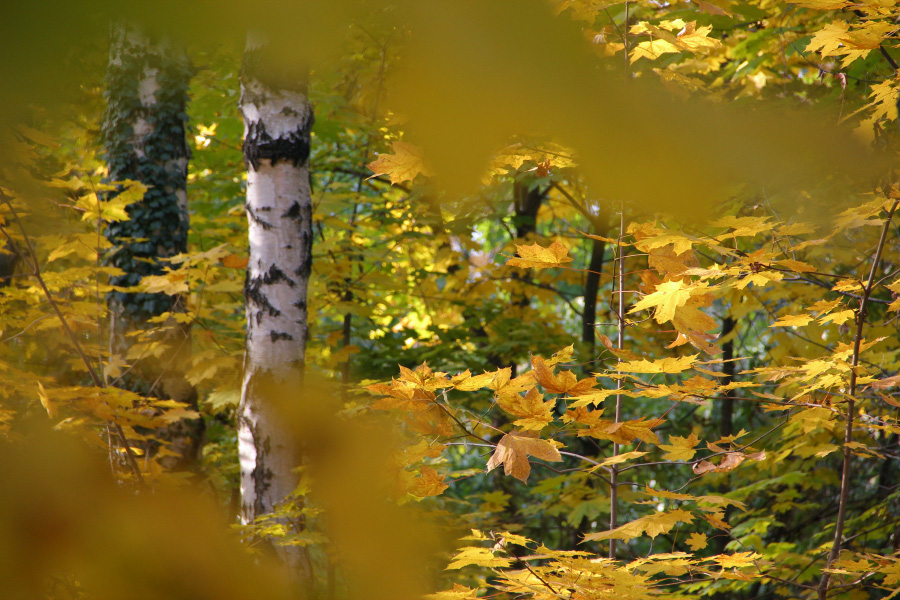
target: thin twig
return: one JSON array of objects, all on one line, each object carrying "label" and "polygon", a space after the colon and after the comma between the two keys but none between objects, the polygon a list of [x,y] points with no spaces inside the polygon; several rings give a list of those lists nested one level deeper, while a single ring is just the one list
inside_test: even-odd
[{"label": "thin twig", "polygon": [[[617,511],[619,466],[615,464],[611,466],[610,481],[610,530],[617,528]],[[622,254],[622,239],[624,235],[624,202],[620,208],[620,223],[616,265],[617,271],[616,286],[620,292],[624,289],[624,258]],[[617,311],[617,349],[621,351],[624,347],[625,316],[624,305],[624,294],[619,292]],[[619,424],[621,417],[623,379],[618,366],[622,364],[621,352],[617,359],[617,374],[621,375],[616,379],[615,413],[614,422]],[[609,559],[616,559],[616,540],[612,538],[609,541]],[[619,454],[619,444],[614,442],[612,452],[613,458]]]},{"label": "thin twig", "polygon": [[826,600],[831,578],[831,574],[826,571],[837,558],[841,550],[844,525],[846,518],[846,511],[849,497],[852,453],[851,448],[854,418],[857,377],[856,367],[858,366],[863,333],[867,315],[867,304],[875,283],[875,279],[894,213],[900,204],[900,200],[895,200],[886,217],[870,270],[865,289],[862,294],[856,316],[856,331],[854,337],[848,394],[848,404],[843,448],[843,457],[838,512],[835,522],[835,532],[833,544],[827,559],[817,588],[819,600]]},{"label": "thin twig", "polygon": [[[46,285],[42,276],[34,248],[17,212],[8,198],[3,198],[19,228],[29,254],[29,261],[32,267],[32,273],[41,288],[46,299],[52,307],[66,334],[86,368],[95,386],[99,388],[105,388],[104,383],[95,370],[59,307]],[[145,483],[142,474],[129,445],[123,429],[118,423],[110,422],[120,440],[125,452],[130,469],[141,486]],[[3,232],[7,239],[11,239],[4,228]]]}]

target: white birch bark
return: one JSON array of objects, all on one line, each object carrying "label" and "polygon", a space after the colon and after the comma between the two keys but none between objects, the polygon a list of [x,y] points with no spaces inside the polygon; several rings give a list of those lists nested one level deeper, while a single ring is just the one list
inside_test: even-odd
[{"label": "white birch bark", "polygon": [[[238,438],[241,473],[241,518],[244,524],[273,511],[296,487],[299,479],[294,470],[300,463],[300,447],[280,418],[277,403],[290,400],[272,392],[302,380],[307,332],[307,287],[311,269],[312,223],[308,161],[313,112],[306,95],[305,74],[294,69],[293,75],[274,63],[265,46],[251,39],[243,60],[241,109],[245,125],[244,153],[248,171],[246,207],[249,225],[250,253],[245,291],[247,332],[242,399],[239,413]],[[296,582],[309,586],[312,576],[308,555],[302,547],[275,547]]]}]

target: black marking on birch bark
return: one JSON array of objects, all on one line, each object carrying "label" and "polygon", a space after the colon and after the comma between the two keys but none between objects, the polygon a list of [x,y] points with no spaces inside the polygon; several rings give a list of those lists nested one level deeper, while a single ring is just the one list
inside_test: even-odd
[{"label": "black marking on birch bark", "polygon": [[273,343],[279,340],[291,341],[294,339],[292,335],[285,332],[270,331],[270,338]]},{"label": "black marking on birch bark", "polygon": [[266,221],[260,219],[249,203],[245,203],[245,209],[249,217],[255,224],[260,226],[264,230],[271,230],[273,226]]},{"label": "black marking on birch bark", "polygon": [[[271,486],[271,481],[273,477],[272,471],[263,466],[268,453],[266,452],[261,453],[257,444],[257,454],[256,465],[251,474],[255,494],[254,501],[254,517],[267,513],[267,508],[265,502],[265,497],[266,493]],[[260,459],[262,455],[263,460]]]},{"label": "black marking on birch bark", "polygon": [[[265,467],[270,448],[268,436],[261,441],[259,427],[241,413],[240,423],[249,430],[255,451],[254,467],[250,474],[254,492],[252,507],[249,503],[242,503],[241,509],[244,519],[250,520],[266,512],[265,498],[267,490],[271,487],[271,481],[273,477],[273,472]],[[254,374],[246,384],[246,397],[253,397],[256,377]]]},{"label": "black marking on birch bark", "polygon": [[260,309],[255,313],[257,324],[261,322],[264,312],[273,317],[279,316],[282,313],[270,303],[267,297],[261,290],[262,283],[262,278],[258,277],[248,279],[244,292],[245,299],[248,305]]},{"label": "black marking on birch bark", "polygon": [[270,285],[282,281],[287,283],[291,287],[295,287],[296,282],[288,277],[284,272],[279,269],[276,265],[272,265],[267,272],[262,276],[262,284]]},{"label": "black marking on birch bark", "polygon": [[290,218],[296,220],[301,216],[301,208],[299,202],[294,202],[289,209],[282,214],[282,218]]},{"label": "black marking on birch bark", "polygon": [[279,137],[273,138],[267,131],[264,121],[253,121],[247,124],[247,130],[243,146],[243,151],[245,163],[248,167],[252,166],[253,170],[258,171],[261,159],[268,159],[273,166],[280,160],[291,163],[296,167],[306,163],[310,153],[310,136],[308,127],[298,128],[283,134]]},{"label": "black marking on birch bark", "polygon": [[302,311],[306,311],[307,309],[307,303],[305,299],[294,303],[292,305]]}]

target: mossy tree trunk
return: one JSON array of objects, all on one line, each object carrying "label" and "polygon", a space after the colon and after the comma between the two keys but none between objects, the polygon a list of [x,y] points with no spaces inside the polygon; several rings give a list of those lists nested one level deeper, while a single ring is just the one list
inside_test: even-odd
[{"label": "mossy tree trunk", "polygon": [[[119,25],[112,28],[105,94],[106,108],[102,131],[110,182],[137,181],[148,187],[142,200],[127,208],[131,220],[107,223],[104,233],[117,249],[108,262],[124,272],[111,280],[115,286],[136,286],[145,275],[161,275],[169,264],[162,260],[187,251],[189,220],[187,204],[187,173],[189,150],[186,141],[188,86],[194,70],[185,53],[165,40],[156,40],[135,26]],[[196,392],[185,380],[183,371],[190,354],[190,329],[171,318],[163,324],[152,324],[153,332],[137,347],[132,332],[148,329],[148,320],[164,314],[184,311],[184,296],[160,294],[115,292],[108,296],[111,319],[110,353],[124,358],[129,367],[123,377],[112,382],[150,396],[170,398],[196,406]],[[202,419],[174,423],[158,435],[169,442],[175,455],[163,460],[174,469],[189,468],[197,459],[203,431]],[[147,342],[159,342],[166,348],[164,352],[146,353]]]}]

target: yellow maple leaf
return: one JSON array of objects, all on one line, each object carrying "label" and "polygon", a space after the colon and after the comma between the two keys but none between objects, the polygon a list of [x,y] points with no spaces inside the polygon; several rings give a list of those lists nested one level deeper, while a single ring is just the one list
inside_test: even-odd
[{"label": "yellow maple leaf", "polygon": [[661,324],[672,320],[675,314],[676,309],[686,304],[694,292],[691,285],[683,281],[667,281],[657,285],[655,291],[646,295],[637,302],[629,312],[635,312],[651,308],[656,308],[654,319]]},{"label": "yellow maple leaf", "polygon": [[692,533],[687,542],[688,547],[693,551],[697,551],[705,548],[708,542],[706,535],[701,533]]},{"label": "yellow maple leaf", "polygon": [[549,441],[536,438],[523,432],[513,432],[504,435],[498,443],[494,452],[487,464],[487,473],[503,463],[505,475],[510,475],[523,482],[527,481],[531,468],[527,457],[530,456],[551,462],[560,462],[562,458],[557,448]]},{"label": "yellow maple leaf", "polygon": [[425,466],[420,469],[421,476],[415,479],[413,489],[409,492],[413,495],[421,498],[439,495],[450,486],[444,483],[444,478],[432,467]]},{"label": "yellow maple leaf", "polygon": [[636,439],[656,443],[660,442],[652,429],[664,423],[664,419],[646,419],[642,417],[636,420],[617,422],[599,419],[587,429],[579,432],[579,436],[589,436],[601,439],[606,439],[621,444],[627,444]]},{"label": "yellow maple leaf", "polygon": [[809,272],[815,272],[816,268],[806,263],[791,259],[784,259],[776,262],[775,264],[782,266],[798,273]]},{"label": "yellow maple leaf", "polygon": [[442,444],[433,444],[423,439],[413,445],[404,448],[402,452],[397,458],[399,462],[405,466],[408,466],[421,460],[427,457],[432,458],[439,456],[446,446]]},{"label": "yellow maple leaf", "polygon": [[512,258],[507,261],[506,265],[524,268],[534,268],[536,269],[563,266],[565,263],[572,262],[572,258],[568,256],[568,248],[555,240],[551,245],[546,248],[542,247],[537,243],[530,245],[516,245],[517,251],[519,258]]},{"label": "yellow maple leaf", "polygon": [[631,61],[634,62],[642,58],[646,58],[649,60],[654,60],[660,56],[667,53],[675,53],[679,52],[677,46],[663,39],[652,40],[641,42],[632,50]]},{"label": "yellow maple leaf", "polygon": [[555,375],[552,370],[541,357],[533,357],[532,362],[534,369],[533,374],[535,379],[547,392],[559,394],[568,394],[572,396],[582,395],[591,391],[596,383],[596,378],[591,377],[578,380],[574,373],[567,370]]},{"label": "yellow maple leaf", "polygon": [[574,344],[572,344],[554,353],[550,359],[544,360],[548,367],[561,362],[568,362],[573,358],[574,352]]},{"label": "yellow maple leaf", "polygon": [[366,166],[375,173],[369,178],[381,175],[389,175],[391,184],[395,184],[413,180],[420,173],[429,177],[431,173],[424,163],[424,152],[417,146],[405,142],[395,141],[392,144],[394,154],[380,154],[377,159]]},{"label": "yellow maple leaf", "polygon": [[676,358],[664,358],[653,361],[644,360],[634,361],[619,364],[617,369],[625,372],[650,374],[661,373],[679,373],[691,368],[695,362],[698,355],[695,354]]},{"label": "yellow maple leaf", "polygon": [[597,469],[604,467],[622,463],[646,455],[648,452],[638,451],[631,451],[610,457],[602,461],[600,464],[595,466],[590,469],[591,472]]},{"label": "yellow maple leaf", "polygon": [[768,327],[801,327],[806,325],[814,319],[808,315],[786,315],[781,317]]},{"label": "yellow maple leaf", "polygon": [[542,402],[543,395],[538,392],[536,388],[531,388],[524,396],[517,394],[503,395],[496,398],[497,404],[505,411],[519,418],[514,424],[524,430],[540,430],[553,420],[552,412],[556,403],[552,400]]},{"label": "yellow maple leaf", "polygon": [[186,270],[170,270],[162,275],[157,276],[153,275],[144,276],[141,281],[141,285],[144,291],[148,293],[162,293],[170,295],[186,294],[189,290],[187,280],[187,274]]},{"label": "yellow maple leaf", "polygon": [[466,547],[461,550],[454,556],[452,561],[445,570],[458,569],[468,565],[474,565],[486,567],[501,568],[509,567],[512,559],[496,557],[493,550],[489,548],[477,547]]},{"label": "yellow maple leaf", "polygon": [[838,20],[829,23],[822,29],[815,33],[805,49],[806,52],[818,51],[824,57],[843,54],[846,52],[840,50],[844,45],[844,40],[847,38],[849,25],[844,21]]},{"label": "yellow maple leaf", "polygon": [[683,263],[694,262],[693,266],[697,266],[695,257],[693,252],[686,254],[692,247],[701,241],[697,238],[678,232],[659,227],[654,223],[636,223],[629,226],[628,231],[635,237],[634,247],[643,252],[650,254],[661,254],[671,258],[676,258],[683,265],[677,271],[684,271],[688,267]]},{"label": "yellow maple leaf", "polygon": [[658,446],[666,452],[663,459],[675,461],[686,461],[691,460],[696,452],[693,448],[700,442],[695,434],[691,433],[688,437],[670,436],[669,439],[670,444],[666,445],[662,444]]},{"label": "yellow maple leaf", "polygon": [[667,491],[668,490],[656,489],[652,488],[648,485],[645,485],[645,490],[637,493],[653,498],[662,498],[676,500],[692,500],[696,498],[692,495]]},{"label": "yellow maple leaf", "polygon": [[465,391],[474,391],[489,386],[494,378],[496,372],[487,372],[480,375],[472,376],[468,370],[452,378],[450,382],[456,390]]},{"label": "yellow maple leaf", "polygon": [[683,28],[678,32],[677,37],[679,47],[695,53],[699,51],[710,50],[721,46],[721,42],[717,39],[708,37],[712,30],[712,26],[696,26],[696,20],[685,24]]},{"label": "yellow maple leaf", "polygon": [[763,232],[771,231],[772,225],[769,221],[769,217],[753,217],[749,216],[745,217],[726,216],[710,223],[711,226],[718,227],[723,227],[733,229],[728,235],[735,237],[751,237]]},{"label": "yellow maple leaf", "polygon": [[487,387],[495,392],[497,396],[509,395],[529,390],[535,385],[535,381],[532,372],[528,372],[511,380],[511,368],[507,367],[494,372],[494,376],[491,382]]},{"label": "yellow maple leaf", "polygon": [[724,568],[739,568],[753,565],[755,560],[761,558],[760,554],[753,552],[741,552],[730,555],[719,555],[712,558]]},{"label": "yellow maple leaf", "polygon": [[451,387],[448,375],[442,372],[435,372],[424,362],[413,370],[399,364],[400,376],[400,380],[419,388],[427,392],[433,392],[436,390]]},{"label": "yellow maple leaf", "polygon": [[82,220],[92,222],[99,220],[110,222],[117,221],[126,221],[130,219],[126,211],[128,206],[141,201],[148,188],[143,183],[129,180],[123,183],[124,187],[116,196],[108,200],[99,200],[96,194],[90,194],[83,196],[76,202],[76,206],[84,211],[82,215]]},{"label": "yellow maple leaf", "polygon": [[653,538],[660,534],[669,532],[679,522],[691,523],[695,515],[679,508],[668,512],[662,512],[640,518],[612,530],[584,535],[584,541],[594,541],[612,539],[630,540],[645,534]]},{"label": "yellow maple leaf", "polygon": [[818,318],[818,322],[824,324],[830,322],[839,325],[847,321],[855,318],[856,314],[854,310],[842,310],[844,311],[835,312],[824,315]]}]

